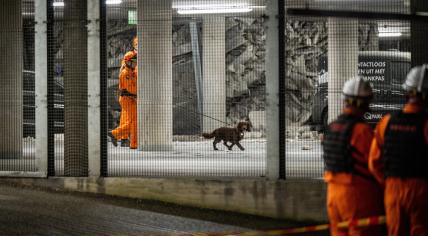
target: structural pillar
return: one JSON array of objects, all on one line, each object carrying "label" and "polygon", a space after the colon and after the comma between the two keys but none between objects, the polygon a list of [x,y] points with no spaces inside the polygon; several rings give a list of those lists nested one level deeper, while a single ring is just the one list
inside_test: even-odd
[{"label": "structural pillar", "polygon": [[336,18],[328,18],[328,72],[329,76],[328,81],[328,122],[330,122],[338,117],[342,111],[343,107],[342,94],[342,89],[345,82],[351,78],[358,75],[358,20],[354,19]]},{"label": "structural pillar", "polygon": [[88,66],[87,59],[88,47],[87,29],[86,25],[87,19],[87,0],[65,0],[64,15],[64,76],[64,118],[65,122],[64,141],[64,175],[76,177],[88,175],[88,98],[87,100],[88,93],[87,89],[88,81]]},{"label": "structural pillar", "polygon": [[225,17],[220,17],[208,16],[203,18],[202,35],[202,41],[203,57],[202,61],[203,79],[203,91],[202,95],[203,105],[203,132],[211,132],[215,129],[225,125],[226,117],[226,86],[225,59],[226,55],[225,48]]},{"label": "structural pillar", "polygon": [[39,172],[47,174],[48,162],[48,105],[47,101],[48,85],[48,66],[47,55],[48,51],[47,44],[47,0],[34,1],[35,7],[35,61],[35,109],[36,153],[37,167]]},{"label": "structural pillar", "polygon": [[88,176],[100,176],[101,152],[101,124],[100,101],[101,69],[100,42],[100,0],[88,1],[88,44],[88,78],[87,82],[88,86]]},{"label": "structural pillar", "polygon": [[172,139],[173,123],[172,76],[172,0],[138,0],[138,24],[137,29],[139,41],[138,50],[138,119],[138,142],[139,150],[148,151],[169,151],[173,149]]},{"label": "structural pillar", "polygon": [[[428,39],[427,41],[428,33],[427,31],[428,27],[428,22],[419,20],[411,20],[411,56],[412,66],[422,65],[423,64],[428,63]],[[428,12],[428,2],[425,0],[411,0],[411,9],[412,13],[424,12]]]},{"label": "structural pillar", "polygon": [[266,1],[267,6],[266,11],[268,16],[266,30],[266,55],[265,59],[266,75],[266,140],[267,138],[266,147],[266,176],[270,179],[278,179],[279,175],[279,160],[280,156],[279,141],[279,94],[278,92],[279,84],[279,33],[285,33],[283,32],[279,32],[278,11],[278,1]]},{"label": "structural pillar", "polygon": [[21,1],[10,1],[2,0],[0,3],[0,54],[2,58],[0,61],[0,131],[0,159],[15,158],[20,158],[22,155],[22,141],[23,131],[22,127],[23,107],[22,81],[23,59],[23,38],[21,7]]},{"label": "structural pillar", "polygon": [[202,99],[202,69],[200,53],[200,49],[198,31],[197,23],[195,22],[190,22],[189,25],[190,33],[191,37],[192,53],[195,82],[195,83],[197,95],[197,106],[198,110],[196,110],[200,113],[199,118],[200,125],[202,126],[202,106],[203,108]]}]

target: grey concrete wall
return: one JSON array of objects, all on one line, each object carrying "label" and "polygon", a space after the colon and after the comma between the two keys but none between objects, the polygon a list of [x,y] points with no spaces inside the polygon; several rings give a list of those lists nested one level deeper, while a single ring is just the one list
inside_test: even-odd
[{"label": "grey concrete wall", "polygon": [[0,183],[12,183],[34,187],[39,187],[51,189],[103,194],[113,196],[160,201],[181,205],[236,212],[283,219],[291,219],[301,221],[327,221],[325,205],[326,199],[325,195],[326,186],[321,180],[304,181],[270,181],[262,179],[228,180],[224,180],[172,179],[113,178],[51,178],[47,179],[0,179]]}]

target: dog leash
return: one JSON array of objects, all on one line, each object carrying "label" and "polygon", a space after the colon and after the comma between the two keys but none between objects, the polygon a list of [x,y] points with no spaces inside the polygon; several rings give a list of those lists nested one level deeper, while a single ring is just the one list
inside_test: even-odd
[{"label": "dog leash", "polygon": [[[198,115],[202,115],[203,116],[219,122],[227,125],[228,126],[232,125],[228,123],[223,121],[207,115],[203,114],[203,113],[188,109],[189,108],[184,108],[183,106],[176,104],[173,106],[177,106],[183,109],[191,112]],[[198,127],[200,126],[199,124]]]}]

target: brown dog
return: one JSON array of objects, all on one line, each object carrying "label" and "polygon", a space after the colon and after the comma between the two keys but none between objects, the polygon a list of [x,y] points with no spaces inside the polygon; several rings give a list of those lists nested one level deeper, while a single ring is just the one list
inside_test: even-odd
[{"label": "brown dog", "polygon": [[[239,142],[243,137],[244,135],[244,131],[251,131],[252,126],[251,122],[247,119],[247,120],[243,122],[239,122],[235,128],[223,127],[216,129],[211,133],[203,133],[202,136],[207,139],[215,138],[213,142],[213,144],[214,150],[218,150],[216,146],[216,144],[222,141],[223,141],[224,144],[230,151],[234,145],[237,145],[242,151],[245,150]],[[230,144],[232,145],[228,145],[228,142],[232,143]]]}]

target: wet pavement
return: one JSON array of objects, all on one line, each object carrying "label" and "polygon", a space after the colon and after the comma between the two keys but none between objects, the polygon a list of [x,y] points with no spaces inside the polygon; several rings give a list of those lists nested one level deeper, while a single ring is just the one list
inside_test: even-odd
[{"label": "wet pavement", "polygon": [[[232,232],[249,230],[245,228],[182,216],[168,214],[169,209],[172,213],[178,212],[176,208],[162,206],[163,212],[155,212],[142,209],[136,204],[118,204],[114,199],[106,199],[100,196],[88,196],[72,194],[51,192],[0,185],[0,234],[16,235],[20,234],[79,235],[97,234],[106,235],[128,234],[132,235],[141,234],[158,234],[204,232]],[[152,208],[155,206],[150,204]]]}]

